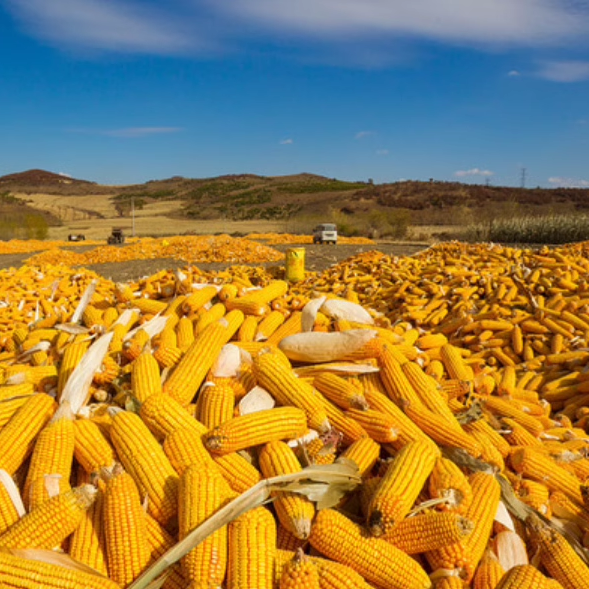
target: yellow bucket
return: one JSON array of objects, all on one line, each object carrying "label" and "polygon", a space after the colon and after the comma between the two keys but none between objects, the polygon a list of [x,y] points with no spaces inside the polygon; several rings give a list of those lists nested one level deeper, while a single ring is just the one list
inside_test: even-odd
[{"label": "yellow bucket", "polygon": [[294,282],[302,281],[305,277],[305,248],[300,247],[298,248],[291,248],[286,250],[286,256],[285,275],[287,281]]}]

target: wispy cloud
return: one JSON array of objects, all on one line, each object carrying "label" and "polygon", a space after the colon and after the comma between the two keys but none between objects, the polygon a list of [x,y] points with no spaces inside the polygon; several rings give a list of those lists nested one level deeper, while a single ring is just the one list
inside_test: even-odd
[{"label": "wispy cloud", "polygon": [[536,74],[537,76],[553,82],[570,83],[589,80],[589,61],[546,61],[541,63]]},{"label": "wispy cloud", "polygon": [[456,177],[466,177],[473,176],[490,177],[494,175],[494,172],[487,170],[477,168],[473,168],[468,170],[460,170],[455,172],[454,175]]},{"label": "wispy cloud", "polygon": [[376,154],[382,156],[390,154],[388,149],[380,149],[376,151]]},{"label": "wispy cloud", "polygon": [[517,70],[512,70],[508,72],[507,76],[512,77],[520,77],[521,75],[521,73]]},{"label": "wispy cloud", "polygon": [[423,40],[480,48],[573,46],[586,35],[589,25],[589,6],[586,0],[475,0],[412,0],[282,0],[169,0],[163,4],[152,0],[0,0],[31,35],[64,48],[164,55],[191,54],[223,48],[238,48],[244,43],[288,38],[290,43],[303,39],[314,39],[324,48],[351,46],[370,55],[370,48],[384,42]]},{"label": "wispy cloud", "polygon": [[373,131],[360,131],[355,134],[355,139],[358,140],[371,136],[375,135],[375,132]]},{"label": "wispy cloud", "polygon": [[589,188],[589,181],[582,179],[575,179],[567,177],[550,177],[548,180],[549,183],[555,187],[574,188]]},{"label": "wispy cloud", "polygon": [[280,145],[290,145],[294,143],[293,139],[292,138],[288,138],[280,141]]},{"label": "wispy cloud", "polygon": [[[61,47],[69,48],[73,47],[93,51],[110,51],[126,53],[173,54],[184,53],[199,46],[200,41],[198,33],[194,31],[190,35],[190,28],[174,14],[174,10],[157,8],[147,3],[134,0],[52,0],[48,2],[44,0],[3,0],[30,33]],[[193,23],[189,26],[193,27],[199,23]]]}]

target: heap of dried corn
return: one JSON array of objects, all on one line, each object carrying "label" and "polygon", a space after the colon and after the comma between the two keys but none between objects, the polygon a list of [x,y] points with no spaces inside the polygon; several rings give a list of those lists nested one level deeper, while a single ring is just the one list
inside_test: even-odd
[{"label": "heap of dried corn", "polygon": [[[304,235],[269,233],[252,233],[247,235],[247,238],[252,240],[263,241],[269,245],[286,244],[313,244],[313,239],[311,235]],[[371,245],[375,244],[374,240],[363,237],[348,237],[340,235],[338,237],[338,243],[345,245]]]},{"label": "heap of dried corn", "polygon": [[181,260],[190,263],[210,263],[214,262],[235,263],[256,263],[277,261],[284,258],[284,254],[272,248],[249,239],[231,237],[227,235],[217,236],[184,236],[170,237],[163,239],[143,238],[124,246],[113,246],[103,245],[84,253],[66,252],[58,248],[48,249],[28,259],[27,263],[31,265],[54,264],[60,263],[72,266],[78,266],[134,260],[165,258]]},{"label": "heap of dried corn", "polygon": [[[27,269],[4,273],[6,326],[0,357],[0,442],[5,451],[0,461],[0,586],[21,587],[23,578],[38,587],[144,587],[139,578],[178,541],[189,541],[204,523],[208,536],[169,568],[164,587],[240,587],[516,588],[589,588],[589,518],[586,366],[585,289],[582,272],[589,262],[573,249],[536,252],[448,243],[411,259],[384,260],[367,269],[376,252],[351,260],[296,288],[257,269],[206,275],[193,268],[177,274],[163,272],[131,285],[115,285],[90,273]],[[353,464],[363,483],[329,505],[295,487],[272,487],[272,503],[246,510],[233,509],[233,518],[213,527],[211,521],[264,479],[307,476],[306,465]],[[10,298],[9,289],[19,289],[22,309]]]}]

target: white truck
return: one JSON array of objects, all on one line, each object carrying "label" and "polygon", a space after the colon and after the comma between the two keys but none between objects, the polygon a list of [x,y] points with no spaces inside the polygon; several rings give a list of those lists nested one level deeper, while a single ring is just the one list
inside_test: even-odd
[{"label": "white truck", "polygon": [[316,226],[313,230],[313,243],[316,244],[318,243],[321,244],[325,243],[334,245],[337,244],[337,225],[330,223],[324,223]]}]

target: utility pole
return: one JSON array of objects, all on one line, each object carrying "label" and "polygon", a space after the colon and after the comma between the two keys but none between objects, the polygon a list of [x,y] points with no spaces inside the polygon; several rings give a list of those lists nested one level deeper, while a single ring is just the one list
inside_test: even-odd
[{"label": "utility pole", "polygon": [[525,188],[526,182],[526,169],[527,168],[523,167],[521,169],[521,188]]}]

